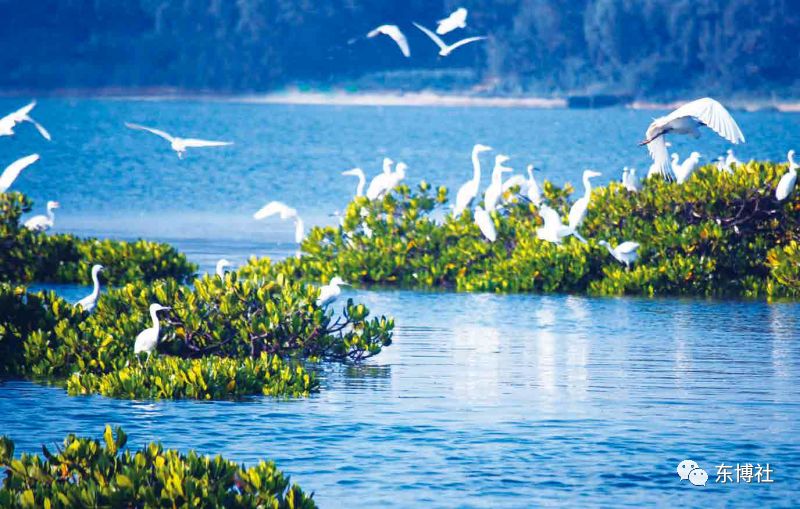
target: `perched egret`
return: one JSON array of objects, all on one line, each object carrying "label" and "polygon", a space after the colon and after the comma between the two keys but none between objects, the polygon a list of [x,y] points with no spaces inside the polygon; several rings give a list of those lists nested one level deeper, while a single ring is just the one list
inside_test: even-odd
[{"label": "perched egret", "polygon": [[91,269],[91,277],[93,284],[93,289],[91,294],[78,301],[75,305],[80,307],[85,311],[91,313],[94,309],[100,293],[99,273],[105,269],[101,264],[94,264]]},{"label": "perched egret", "polygon": [[378,27],[368,33],[367,38],[373,38],[382,34],[390,37],[396,44],[405,57],[410,57],[410,49],[406,37],[396,25],[385,24]]},{"label": "perched egret", "polygon": [[572,228],[562,223],[559,215],[556,211],[543,203],[539,208],[539,213],[544,222],[543,226],[537,229],[537,237],[542,240],[553,243],[560,244],[563,239],[572,234],[582,242],[586,244],[586,240]]},{"label": "perched egret", "polygon": [[484,36],[470,37],[460,40],[452,45],[448,45],[438,36],[430,30],[423,26],[415,22],[413,24],[430,38],[440,49],[439,56],[446,57],[456,49],[470,43],[486,39],[488,38]]},{"label": "perched egret", "polygon": [[733,174],[733,171],[730,165],[727,164],[725,157],[721,156],[716,158],[715,166],[718,171]]},{"label": "perched egret", "polygon": [[225,267],[229,267],[232,265],[231,262],[224,258],[217,261],[215,269],[215,274],[223,280],[225,276]]},{"label": "perched egret", "polygon": [[329,284],[321,287],[316,304],[319,307],[324,307],[336,301],[341,293],[340,285],[349,285],[349,283],[344,282],[340,277],[336,276],[331,279]]},{"label": "perched egret", "polygon": [[232,145],[234,142],[204,140],[200,139],[174,137],[166,132],[161,130],[126,122],[125,126],[131,129],[149,132],[158,136],[170,142],[171,147],[177,154],[181,160],[188,148],[212,147],[227,146]]},{"label": "perched egret", "polygon": [[503,163],[507,162],[510,158],[506,155],[500,154],[495,157],[495,162],[491,177],[491,182],[484,194],[484,207],[487,212],[495,210],[498,201],[502,193],[502,174],[504,173],[514,171],[509,167],[503,166]]},{"label": "perched egret", "polygon": [[541,188],[536,180],[533,172],[537,170],[533,164],[529,164],[526,169],[528,177],[526,185],[527,191],[526,195],[529,201],[531,201],[534,205],[539,206],[542,202],[543,196]]},{"label": "perched egret", "polygon": [[671,156],[671,160],[670,167],[674,175],[678,171],[680,166],[680,162],[679,161],[680,157],[678,153],[672,153]]},{"label": "perched egret", "polygon": [[134,354],[139,354],[143,352],[147,353],[149,358],[150,354],[155,350],[158,343],[160,328],[157,312],[163,310],[168,310],[172,308],[163,306],[157,303],[150,304],[149,311],[153,323],[153,327],[145,329],[136,336],[134,347]]},{"label": "perched egret", "polygon": [[474,211],[474,220],[479,229],[489,242],[493,242],[496,240],[497,234],[495,226],[489,213],[481,207],[477,206]]},{"label": "perched egret", "polygon": [[295,243],[301,243],[304,237],[304,224],[297,212],[297,210],[277,201],[270,202],[253,214],[254,219],[259,220],[278,214],[281,220],[292,219],[295,224]]},{"label": "perched egret", "polygon": [[638,259],[638,255],[637,251],[640,247],[639,243],[631,241],[627,241],[620,244],[615,248],[612,249],[609,243],[602,239],[599,244],[606,247],[610,254],[618,261],[626,265],[627,269],[631,267],[629,266]]},{"label": "perched egret", "polygon": [[354,176],[358,178],[358,184],[356,190],[356,196],[358,197],[363,196],[366,183],[366,176],[361,168],[353,168],[353,169],[342,172],[342,175],[349,176]]},{"label": "perched egret", "polygon": [[688,158],[681,163],[674,171],[677,183],[680,184],[686,182],[691,175],[698,167],[701,156],[699,152],[693,151]]},{"label": "perched egret", "polygon": [[438,25],[436,31],[437,35],[444,35],[458,28],[465,28],[468,13],[467,8],[459,7],[448,16],[448,17],[438,21]]},{"label": "perched egret", "polygon": [[367,198],[371,200],[377,199],[387,194],[405,178],[405,172],[407,165],[401,162],[397,163],[394,172],[387,171],[386,161],[388,158],[384,161],[384,172],[372,179],[366,193]]},{"label": "perched egret", "polygon": [[637,172],[636,168],[629,168],[626,186],[626,189],[631,192],[637,192],[641,190],[641,182],[635,173]]},{"label": "perched egret", "polygon": [[480,144],[475,144],[472,150],[472,155],[473,175],[472,179],[463,184],[457,192],[453,214],[455,217],[459,217],[477,195],[479,190],[481,173],[481,169],[479,157],[480,153],[491,150],[491,147]]},{"label": "perched egret", "polygon": [[704,125],[712,129],[719,135],[734,144],[746,141],[736,122],[727,110],[716,100],[709,98],[703,98],[683,105],[668,115],[655,119],[648,128],[646,134],[646,139],[639,144],[647,146],[658,172],[667,180],[674,180],[675,176],[670,168],[668,152],[664,135],[672,133],[677,134],[687,134],[697,138],[700,134],[698,127]]},{"label": "perched egret", "polygon": [[726,157],[725,162],[728,167],[731,168],[734,166],[741,166],[742,162],[735,156],[732,149],[728,149],[726,153]]},{"label": "perched egret", "polygon": [[23,170],[40,159],[38,154],[33,154],[19,159],[9,165],[0,176],[0,193],[6,192],[16,179],[21,172]]},{"label": "perched egret", "polygon": [[591,170],[584,170],[582,179],[585,191],[583,196],[574,203],[570,209],[568,217],[570,228],[576,231],[582,224],[585,218],[592,190],[590,179],[602,175],[599,172]]},{"label": "perched egret", "polygon": [[0,119],[0,136],[13,136],[15,126],[23,122],[28,122],[34,125],[41,135],[43,137],[50,142],[51,136],[47,130],[30,116],[30,113],[36,105],[35,100],[26,106],[1,118]]},{"label": "perched egret", "polygon": [[54,210],[60,207],[59,203],[55,201],[48,201],[46,206],[47,214],[45,215],[37,215],[30,218],[24,222],[24,227],[28,229],[28,230],[42,232],[46,231],[54,226]]},{"label": "perched egret", "polygon": [[789,163],[789,168],[787,173],[782,176],[776,188],[775,194],[777,200],[782,201],[786,199],[792,192],[796,184],[797,178],[797,170],[800,166],[794,160],[795,150],[790,150],[787,155]]}]

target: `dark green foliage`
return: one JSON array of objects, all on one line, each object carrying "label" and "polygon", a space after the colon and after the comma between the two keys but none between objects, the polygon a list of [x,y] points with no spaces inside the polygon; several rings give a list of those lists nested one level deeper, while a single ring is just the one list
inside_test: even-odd
[{"label": "dark green foliage", "polygon": [[[470,210],[457,219],[448,214],[442,222],[431,219],[434,207],[446,205],[446,190],[440,189],[435,197],[424,182],[415,193],[403,185],[382,201],[371,202],[361,197],[348,207],[343,228],[314,229],[303,245],[305,273],[323,279],[335,274],[352,281],[409,286],[445,286],[461,290],[563,292],[603,294],[668,294],[766,296],[771,298],[797,295],[800,271],[797,267],[800,201],[797,192],[783,204],[773,198],[775,184],[786,169],[785,165],[750,163],[730,175],[709,166],[700,169],[687,183],[680,185],[649,178],[641,192],[633,194],[617,183],[595,189],[581,233],[590,240],[585,245],[570,236],[561,246],[538,240],[536,230],[541,224],[536,207],[525,200],[506,195],[511,201],[502,213],[492,213],[498,234],[496,243],[487,243],[474,223]],[[629,239],[640,243],[640,260],[628,271],[597,243],[606,239],[614,246]],[[545,183],[546,200],[565,217],[568,210],[565,192]],[[371,238],[364,233],[364,225],[373,232]]]},{"label": "dark green foliage", "polygon": [[72,235],[58,234],[54,235],[32,232],[23,227],[20,221],[21,215],[31,210],[31,202],[23,194],[13,192],[0,194],[0,281],[27,282],[29,281],[91,284],[91,265],[98,263],[104,266],[103,281],[109,284],[119,284],[138,280],[150,281],[162,278],[172,278],[184,281],[191,277],[198,268],[172,246],[141,240],[132,242],[78,238]]},{"label": "dark green foliage", "polygon": [[120,427],[115,432],[107,425],[101,441],[68,435],[63,444],[53,453],[43,444],[42,456],[27,454],[14,458],[14,443],[7,437],[0,437],[0,465],[6,472],[0,490],[0,507],[25,509],[42,508],[51,509],[89,507],[258,508],[304,509],[316,507],[311,496],[307,495],[271,462],[261,462],[248,468],[220,457],[202,456],[193,451],[186,454],[164,448],[160,443],[151,443],[136,452],[124,448],[128,439]]}]

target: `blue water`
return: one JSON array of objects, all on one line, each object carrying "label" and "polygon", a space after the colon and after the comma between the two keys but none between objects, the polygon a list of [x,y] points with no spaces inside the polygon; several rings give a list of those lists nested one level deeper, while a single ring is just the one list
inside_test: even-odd
[{"label": "blue water", "polygon": [[[324,369],[322,392],[304,400],[282,401],[260,398],[250,402],[129,402],[96,397],[67,397],[63,390],[25,382],[0,383],[0,431],[15,438],[19,450],[33,452],[71,432],[99,437],[105,423],[125,426],[133,446],[159,439],[167,446],[221,454],[247,463],[271,457],[325,507],[525,507],[547,505],[590,506],[796,506],[800,484],[800,304],[705,300],[584,298],[572,296],[500,295],[377,291],[351,291],[375,313],[393,315],[398,325],[394,344],[362,366],[332,366]],[[0,138],[0,153],[6,160],[39,149],[44,160],[24,173],[17,187],[39,200],[53,196],[63,203],[56,220],[59,230],[173,240],[207,271],[221,255],[240,263],[251,253],[281,257],[294,253],[289,226],[278,223],[252,224],[248,215],[265,201],[278,197],[297,207],[308,217],[330,222],[326,212],[342,207],[355,182],[337,174],[356,162],[376,173],[384,153],[408,161],[412,179],[455,184],[469,176],[469,148],[478,140],[497,146],[521,162],[531,156],[555,181],[573,180],[586,165],[616,176],[623,163],[646,167],[646,157],[634,144],[651,114],[624,110],[564,111],[485,109],[288,107],[235,104],[42,100],[35,116],[53,131],[55,142],[47,147],[27,128],[14,140]],[[750,142],[738,152],[743,157],[782,159],[790,140],[800,139],[800,116],[741,112],[737,117]],[[122,120],[156,124],[188,135],[235,140],[233,148],[194,152],[181,162],[158,140],[122,129]],[[770,463],[774,484],[716,484],[717,464]],[[679,481],[675,468],[684,459],[693,459],[710,474],[705,488]],[[726,148],[707,135],[697,144],[704,153],[715,154]],[[88,289],[60,285],[55,289],[74,300]],[[13,108],[3,99],[0,110]]]}]

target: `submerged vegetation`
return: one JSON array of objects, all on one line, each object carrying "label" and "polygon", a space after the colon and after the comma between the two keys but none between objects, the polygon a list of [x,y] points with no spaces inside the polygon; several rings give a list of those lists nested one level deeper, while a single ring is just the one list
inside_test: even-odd
[{"label": "submerged vegetation", "polygon": [[131,507],[174,507],[178,508],[215,507],[303,509],[316,507],[311,495],[307,495],[271,462],[261,462],[248,468],[221,457],[202,456],[193,451],[186,453],[165,449],[158,443],[151,443],[136,452],[125,448],[127,437],[121,427],[114,431],[107,425],[101,441],[69,435],[54,453],[42,445],[42,455],[24,454],[14,458],[14,442],[7,437],[0,437],[0,465],[6,471],[0,490],[0,506],[10,508]]},{"label": "submerged vegetation", "polygon": [[[456,219],[446,210],[448,190],[423,183],[414,191],[402,185],[380,202],[357,198],[347,209],[342,227],[315,228],[303,244],[305,269],[319,279],[336,274],[352,282],[390,284],[411,287],[449,287],[464,291],[589,293],[599,295],[696,295],[701,296],[800,297],[800,252],[798,248],[800,199],[795,194],[782,203],[774,198],[774,189],[786,165],[752,162],[729,174],[709,165],[697,171],[684,185],[648,178],[639,192],[628,191],[622,184],[614,183],[593,190],[585,221],[578,231],[589,240],[586,244],[571,236],[558,245],[538,239],[535,230],[543,224],[537,206],[509,191],[502,211],[491,213],[498,239],[489,243],[477,227],[469,210]],[[601,244],[602,239],[615,246],[627,240],[640,243],[639,260],[629,269],[615,260]],[[566,218],[569,186],[560,189],[547,182],[543,186],[544,200]]]},{"label": "submerged vegetation", "polygon": [[32,203],[28,198],[19,193],[0,193],[0,281],[26,282],[30,281],[91,284],[90,269],[93,264],[100,264],[105,267],[104,280],[111,284],[121,284],[139,280],[150,281],[162,278],[172,278],[182,281],[188,280],[197,270],[197,266],[189,262],[185,256],[170,245],[140,240],[133,242],[79,238],[73,235],[63,234],[50,235],[25,229],[20,220],[23,214],[30,212]]}]

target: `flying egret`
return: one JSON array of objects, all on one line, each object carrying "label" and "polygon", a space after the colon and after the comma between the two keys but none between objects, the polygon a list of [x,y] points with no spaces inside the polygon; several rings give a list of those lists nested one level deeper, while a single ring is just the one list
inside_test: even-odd
[{"label": "flying egret", "polygon": [[672,153],[671,156],[671,160],[670,167],[674,175],[678,171],[680,167],[680,163],[679,161],[680,157],[678,153]]},{"label": "flying egret", "polygon": [[543,220],[544,224],[537,229],[537,237],[542,240],[557,244],[561,244],[562,239],[572,234],[582,242],[586,243],[585,239],[573,229],[562,223],[559,214],[554,210],[545,204],[542,204],[539,208],[539,213]]},{"label": "flying egret", "polygon": [[480,206],[476,206],[474,210],[474,221],[484,236],[489,242],[493,242],[496,240],[497,234],[495,226],[489,213]]},{"label": "flying egret", "polygon": [[0,193],[6,192],[16,179],[21,172],[23,170],[32,164],[38,161],[40,157],[38,154],[33,154],[19,159],[9,165],[0,176]]},{"label": "flying egret", "polygon": [[75,305],[80,306],[85,311],[91,313],[94,309],[100,293],[99,273],[105,269],[101,264],[94,264],[91,269],[91,276],[93,284],[93,289],[91,294],[78,301]]},{"label": "flying egret", "polygon": [[640,247],[639,243],[631,241],[627,241],[620,244],[615,248],[612,249],[609,243],[602,239],[599,244],[606,247],[609,253],[618,261],[624,264],[629,269],[631,264],[638,259],[638,255],[637,251]]},{"label": "flying egret", "polygon": [[329,284],[321,287],[316,304],[319,307],[325,307],[337,300],[337,299],[341,293],[341,285],[348,285],[350,284],[345,282],[338,276],[336,276],[331,279]]},{"label": "flying egret", "polygon": [[797,178],[797,170],[800,166],[794,160],[795,150],[790,150],[787,155],[789,163],[789,168],[787,173],[782,176],[776,188],[775,194],[778,201],[783,201],[791,194],[796,184]]},{"label": "flying egret", "polygon": [[533,173],[537,169],[530,163],[527,167],[528,180],[527,187],[527,197],[532,203],[538,207],[542,202],[543,194],[542,196],[542,191]]},{"label": "flying egret", "polygon": [[51,141],[51,136],[47,130],[30,116],[30,112],[37,105],[35,100],[24,107],[1,118],[0,119],[0,136],[13,136],[15,126],[23,122],[28,122],[34,125],[39,132],[46,140]]},{"label": "flying egret", "polygon": [[168,310],[172,308],[163,306],[157,303],[150,304],[149,311],[150,315],[153,322],[153,326],[142,331],[136,336],[134,347],[134,354],[139,354],[143,352],[147,353],[149,358],[150,354],[155,350],[158,343],[160,328],[157,312],[163,310]]},{"label": "flying egret", "polygon": [[735,156],[732,149],[728,149],[726,153],[726,157],[725,162],[729,168],[733,168],[733,166],[742,166],[742,162]]},{"label": "flying egret", "polygon": [[480,153],[493,149],[488,146],[480,144],[475,144],[473,148],[471,157],[473,168],[473,175],[472,179],[463,184],[459,189],[457,193],[453,214],[455,217],[459,217],[477,195],[479,190],[481,173],[481,169],[479,157]]},{"label": "flying egret", "polygon": [[669,165],[669,157],[664,135],[672,133],[677,134],[687,134],[696,138],[700,136],[699,126],[705,125],[730,142],[736,144],[746,141],[736,122],[727,110],[716,100],[709,98],[702,98],[683,105],[668,115],[656,119],[651,123],[646,132],[646,138],[639,145],[647,145],[650,154],[657,170],[665,180],[674,180],[675,176]]},{"label": "flying egret", "polygon": [[177,154],[181,160],[188,148],[213,147],[228,146],[233,144],[233,142],[221,141],[214,141],[190,138],[186,138],[174,137],[166,132],[161,130],[140,125],[126,122],[125,126],[131,129],[149,132],[158,136],[169,142],[171,147]]},{"label": "flying egret", "polygon": [[295,224],[295,243],[301,243],[304,237],[304,224],[297,212],[297,210],[277,201],[270,202],[253,214],[254,219],[259,220],[278,214],[281,220],[293,219]]},{"label": "flying egret", "polygon": [[60,204],[56,201],[48,201],[46,206],[47,214],[45,215],[37,215],[30,218],[24,222],[24,227],[32,231],[43,232],[53,227],[54,225],[54,210],[60,207]]},{"label": "flying egret", "polygon": [[576,231],[582,224],[585,218],[592,190],[590,179],[602,175],[599,172],[591,170],[584,170],[582,179],[585,191],[583,196],[574,203],[570,209],[568,217],[568,223],[570,228]]},{"label": "flying egret", "polygon": [[406,58],[410,57],[410,49],[406,37],[398,27],[399,26],[386,24],[378,27],[371,31],[367,35],[368,38],[373,38],[381,34],[390,37],[397,45],[402,53]]},{"label": "flying egret", "polygon": [[495,163],[492,171],[491,182],[484,194],[484,209],[488,212],[495,210],[498,201],[502,193],[502,174],[504,173],[513,171],[513,169],[502,165],[510,159],[507,155],[499,154],[495,157]]},{"label": "flying egret", "polygon": [[438,36],[430,30],[423,26],[415,22],[413,24],[430,38],[440,49],[439,56],[446,57],[456,49],[470,43],[486,39],[488,38],[484,36],[470,37],[460,40],[452,45],[448,45]]},{"label": "flying egret", "polygon": [[224,258],[217,261],[215,269],[215,274],[222,279],[226,278],[225,277],[225,267],[229,267],[232,265],[231,262]]},{"label": "flying egret", "polygon": [[448,17],[438,21],[438,25],[436,31],[437,35],[444,35],[458,28],[465,28],[468,13],[467,8],[459,7],[448,16]]},{"label": "flying egret", "polygon": [[673,170],[676,176],[676,180],[679,185],[687,181],[692,174],[698,167],[701,156],[699,152],[693,151],[688,158],[678,165],[678,168]]},{"label": "flying egret", "polygon": [[366,184],[366,176],[361,168],[354,168],[343,172],[340,174],[347,176],[354,176],[358,178],[358,182],[356,190],[356,196],[358,197],[363,196],[364,192],[364,188]]}]

